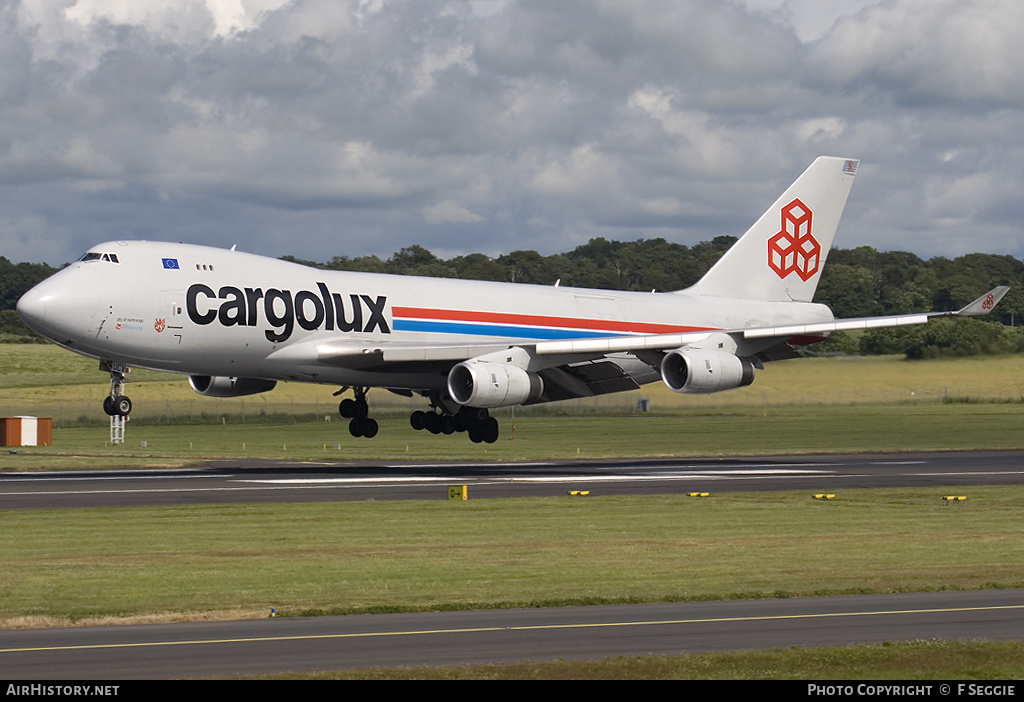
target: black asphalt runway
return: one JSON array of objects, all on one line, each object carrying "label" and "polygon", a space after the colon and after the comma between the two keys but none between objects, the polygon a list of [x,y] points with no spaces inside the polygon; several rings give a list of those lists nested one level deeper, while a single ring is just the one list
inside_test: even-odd
[{"label": "black asphalt runway", "polygon": [[64,629],[0,631],[0,680],[120,680],[258,674],[387,666],[425,666],[688,653],[796,646],[816,646],[918,639],[1019,639],[1024,631],[1024,590],[979,591],[591,607],[271,619],[210,623],[95,627]]},{"label": "black asphalt runway", "polygon": [[[342,669],[353,667],[433,665],[736,650],[788,646],[809,646],[918,639],[1024,639],[1024,590],[977,591],[620,606],[249,620],[244,621],[0,631],[0,680],[125,680]],[[834,491],[845,488],[1010,485],[1024,482],[1024,451],[982,452],[507,464],[309,464],[221,462],[193,469],[0,474],[0,510],[228,502],[413,499],[447,499],[447,485],[467,485],[470,499],[566,494],[566,490],[589,490],[593,495],[784,490]]]},{"label": "black asphalt runway", "polygon": [[0,509],[19,509],[244,502],[292,502],[405,499],[447,499],[449,485],[466,485],[469,498],[559,496],[570,490],[589,490],[592,495],[785,490],[833,491],[846,488],[898,487],[950,487],[976,484],[1003,485],[1024,483],[1024,452],[1017,451],[964,452],[639,460],[481,464],[477,463],[416,463],[408,462],[295,464],[285,462],[223,461],[196,468],[176,470],[113,470],[48,473],[0,473]]}]

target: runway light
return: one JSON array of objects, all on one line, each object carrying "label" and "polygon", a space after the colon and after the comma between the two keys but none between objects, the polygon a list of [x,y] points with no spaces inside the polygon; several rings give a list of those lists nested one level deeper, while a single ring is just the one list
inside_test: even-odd
[{"label": "runway light", "polygon": [[966,496],[944,496],[943,499],[947,507],[951,503],[956,502],[958,503],[967,500]]},{"label": "runway light", "polygon": [[835,498],[835,494],[826,494],[820,493],[814,495],[814,499],[823,500],[830,500]]},{"label": "runway light", "polygon": [[579,490],[570,490],[568,494],[572,496],[588,496],[591,492],[588,490],[583,491]]},{"label": "runway light", "polygon": [[708,497],[710,493],[706,492],[690,492],[686,495],[692,497]]}]

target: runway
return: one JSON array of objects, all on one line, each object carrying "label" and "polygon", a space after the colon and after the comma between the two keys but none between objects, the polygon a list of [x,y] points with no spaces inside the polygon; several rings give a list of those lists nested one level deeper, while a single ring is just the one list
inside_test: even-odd
[{"label": "runway", "polygon": [[218,461],[189,470],[113,470],[48,473],[0,473],[0,509],[21,509],[248,502],[292,502],[409,499],[415,500],[446,499],[448,485],[467,485],[469,499],[563,495],[569,490],[588,490],[592,495],[785,490],[826,490],[887,487],[947,487],[975,484],[1004,485],[1024,483],[1024,452],[1018,451],[751,457],[736,458],[534,462],[530,463],[444,463],[382,462],[353,464],[341,462],[311,464],[261,461]]},{"label": "runway", "polygon": [[639,605],[273,619],[212,623],[97,627],[65,629],[0,631],[0,680],[118,680],[261,674],[385,666],[424,666],[687,653],[796,646],[817,646],[919,639],[1019,639],[1024,628],[1024,589]]},{"label": "runway", "polygon": [[[406,666],[687,653],[775,647],[833,645],[926,638],[965,639],[1022,639],[1024,630],[1024,589],[814,598],[331,617],[281,618],[227,622],[13,630],[0,631],[0,678],[10,680],[117,680],[257,674],[380,666]],[[879,487],[949,488],[968,485],[1024,483],[1024,451],[806,456],[505,464],[323,463],[218,462],[187,470],[133,470],[0,474],[0,510],[267,501],[282,502],[406,499],[447,499],[448,484],[468,485],[470,499],[563,495],[570,489],[590,490],[592,494],[657,494],[695,491],[836,490]]]}]

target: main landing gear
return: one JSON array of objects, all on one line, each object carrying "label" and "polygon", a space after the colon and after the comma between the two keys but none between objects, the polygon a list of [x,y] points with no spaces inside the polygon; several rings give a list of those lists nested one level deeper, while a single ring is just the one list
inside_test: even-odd
[{"label": "main landing gear", "polygon": [[[450,408],[449,403],[433,393],[430,397],[431,411],[414,411],[409,418],[412,429],[429,431],[434,434],[453,434],[457,432],[467,432],[471,441],[475,443],[495,443],[499,437],[500,429],[497,419],[490,417],[487,408],[474,408],[456,405]],[[378,423],[370,416],[366,395],[368,388],[356,387],[352,388],[356,397],[341,400],[339,404],[339,414],[344,418],[349,419],[349,431],[352,436],[371,438],[378,433]],[[338,395],[350,389],[347,387],[334,394]]]},{"label": "main landing gear", "polygon": [[377,435],[378,429],[377,421],[368,416],[369,411],[366,396],[367,388],[354,387],[355,399],[347,398],[341,401],[339,405],[339,414],[344,418],[349,419],[349,432],[354,437],[362,437],[371,438]]},{"label": "main landing gear", "polygon": [[129,370],[125,365],[110,363],[109,367],[110,375],[110,393],[103,401],[103,408],[105,413],[111,416],[118,416],[125,417],[129,415],[132,409],[132,400],[123,394],[123,389],[126,382],[125,375]]},{"label": "main landing gear", "polygon": [[476,443],[494,443],[498,439],[500,431],[497,419],[490,417],[487,408],[480,408],[462,407],[454,414],[447,412],[441,407],[435,406],[434,411],[425,412],[417,410],[410,415],[410,425],[417,430],[426,430],[434,434],[452,434],[458,432],[468,432],[470,440]]}]

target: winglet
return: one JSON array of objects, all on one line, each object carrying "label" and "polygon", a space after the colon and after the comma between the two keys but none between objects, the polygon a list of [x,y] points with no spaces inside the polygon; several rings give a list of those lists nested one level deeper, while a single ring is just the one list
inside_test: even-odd
[{"label": "winglet", "polygon": [[959,316],[981,316],[989,314],[995,307],[1009,290],[1009,286],[999,286],[986,293],[964,307],[956,313]]}]

